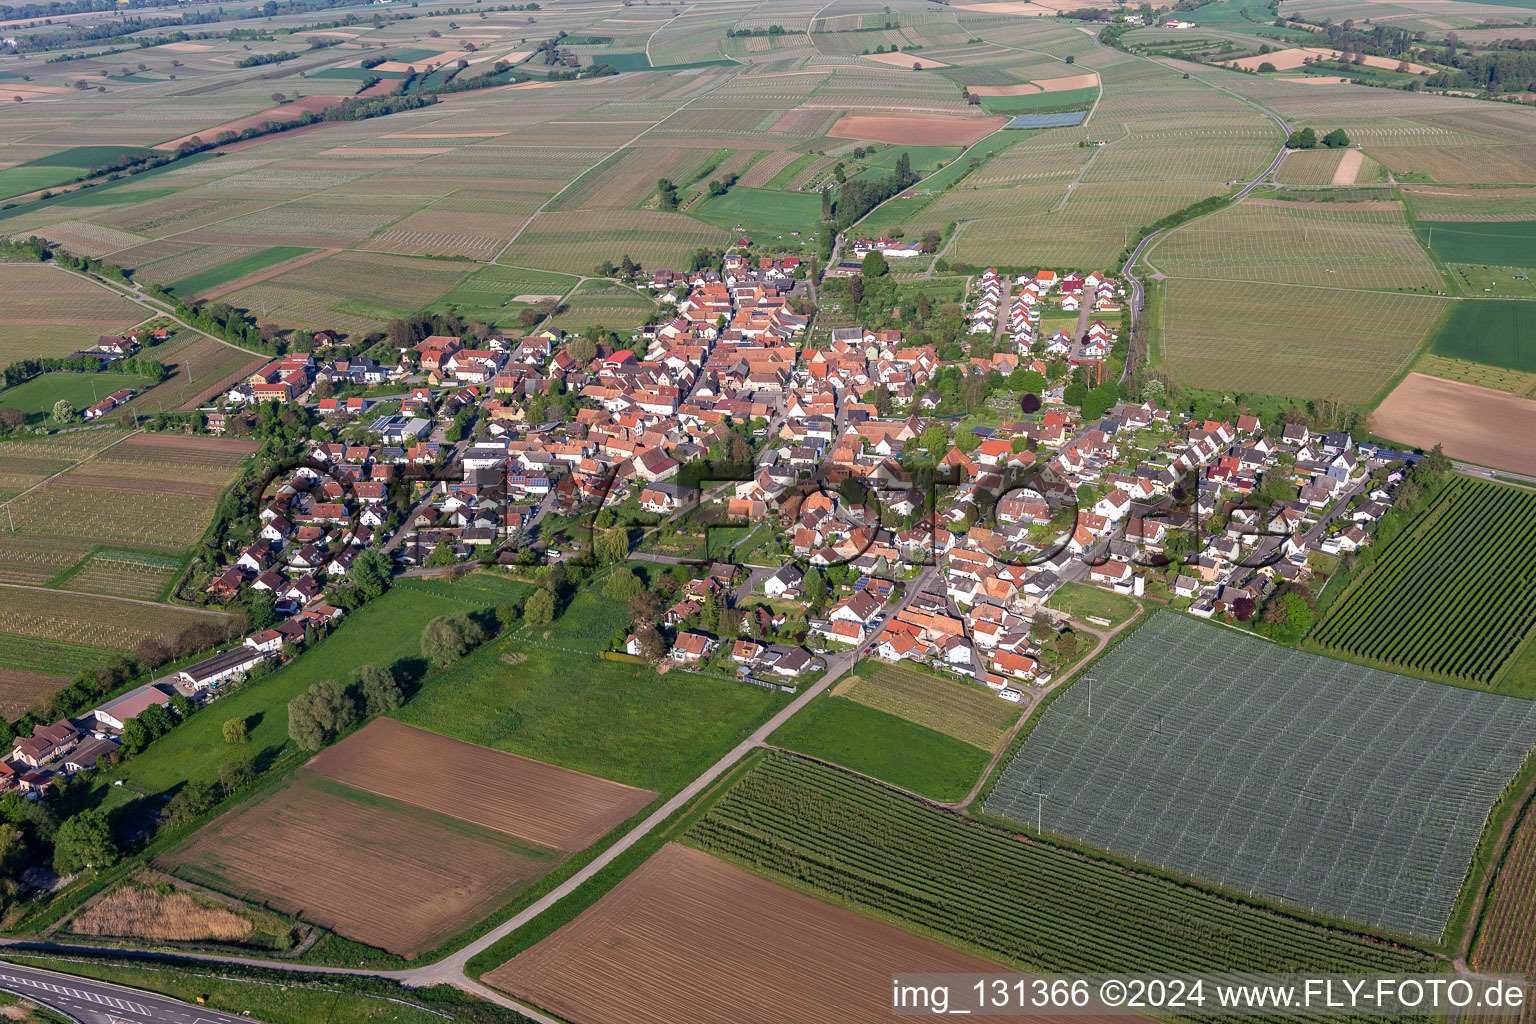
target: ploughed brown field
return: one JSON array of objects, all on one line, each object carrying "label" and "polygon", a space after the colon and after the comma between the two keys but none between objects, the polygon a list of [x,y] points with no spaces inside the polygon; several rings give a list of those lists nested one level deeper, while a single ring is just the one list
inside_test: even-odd
[{"label": "ploughed brown field", "polygon": [[[218,891],[268,905],[367,944],[410,958],[432,949],[512,898],[517,892],[558,865],[564,855],[441,814],[349,788],[302,769],[286,783],[207,825],[186,842],[154,860],[158,867]],[[418,766],[407,761],[396,768],[403,773]]]},{"label": "ploughed brown field", "polygon": [[460,741],[382,717],[310,760],[309,770],[354,787],[431,810],[561,851],[574,852],[586,847],[651,803],[656,794],[549,764]]},{"label": "ploughed brown field", "polygon": [[[1504,861],[1490,891],[1489,900],[1471,957],[1472,968],[1482,971],[1523,975],[1528,979],[1536,979],[1536,807],[1527,808],[1510,844]],[[1536,1004],[1528,998],[1528,1004],[1520,1020],[1525,1024],[1536,1022]]]},{"label": "ploughed brown field", "polygon": [[1536,473],[1536,447],[1529,442],[1536,434],[1536,401],[1470,384],[1411,373],[1391,392],[1372,415],[1373,429],[1379,436],[1428,449],[1439,443],[1448,456],[1479,464],[1528,474]]},{"label": "ploughed brown field", "polygon": [[834,137],[903,145],[970,145],[991,134],[1003,125],[1007,119],[998,117],[975,117],[939,114],[877,115],[847,114],[840,118],[826,134]]},{"label": "ploughed brown field", "polygon": [[[994,964],[783,887],[694,849],[673,844],[666,846],[588,910],[547,939],[485,975],[483,981],[575,1024],[796,1024],[821,1020],[846,1024],[890,1024],[892,972],[1001,972]],[[998,1016],[999,1020],[1042,1019]]]}]

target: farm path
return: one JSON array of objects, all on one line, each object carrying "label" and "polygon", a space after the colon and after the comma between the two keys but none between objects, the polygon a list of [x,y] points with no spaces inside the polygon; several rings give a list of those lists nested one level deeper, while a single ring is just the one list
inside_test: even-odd
[{"label": "farm path", "polygon": [[1515,811],[1507,815],[1494,846],[1500,857],[1499,863],[1491,865],[1477,891],[1470,911],[1466,918],[1468,926],[1464,928],[1454,955],[1453,963],[1458,973],[1473,973],[1468,961],[1478,932],[1477,925],[1482,922],[1485,906],[1495,884],[1503,859],[1508,856],[1512,835],[1524,816],[1517,810],[1536,799],[1536,778],[1533,778],[1514,801]]},{"label": "farm path", "polygon": [[943,247],[935,254],[923,276],[924,279],[931,279],[934,275],[934,269],[938,260],[945,256],[963,229],[974,221],[968,220],[959,223]]},{"label": "farm path", "polygon": [[143,431],[134,431],[75,462],[63,469],[49,476],[23,491],[0,503],[0,507],[7,506],[18,499],[44,486],[51,481],[69,472],[88,461],[93,459],[119,444],[123,443]]},{"label": "farm path", "polygon": [[[540,900],[440,962],[400,973],[401,980],[412,986],[450,983],[479,994],[483,987],[466,979],[465,968],[472,958],[541,915],[576,890],[672,816],[767,739],[809,703],[848,673],[873,642],[873,635],[857,648],[829,657],[823,679],[804,689],[773,717],[645,818],[642,822]],[[936,569],[930,565],[916,578],[901,605],[902,609],[933,582]]]},{"label": "farm path", "polygon": [[619,154],[631,149],[640,139],[700,99],[734,78],[734,75],[722,75],[720,79],[679,105],[665,117],[649,125],[635,136],[588,167],[540,205],[523,223],[489,262],[493,264],[499,264],[500,259],[534,220],[562,195],[587,177],[591,172]]}]

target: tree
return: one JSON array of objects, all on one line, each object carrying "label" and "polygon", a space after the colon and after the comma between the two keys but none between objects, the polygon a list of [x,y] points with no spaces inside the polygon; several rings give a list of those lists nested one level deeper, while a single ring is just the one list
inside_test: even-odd
[{"label": "tree", "polygon": [[325,680],[314,684],[304,693],[289,702],[289,735],[303,749],[316,751],[355,720],[357,713],[356,703],[345,687],[335,680]]},{"label": "tree", "polygon": [[219,771],[219,780],[221,788],[226,795],[233,793],[254,781],[256,774],[253,762],[249,754],[238,754],[222,764]]},{"label": "tree", "polygon": [[853,304],[857,305],[863,301],[865,294],[865,287],[863,277],[854,277],[848,279],[847,290],[848,297]]},{"label": "tree", "polygon": [[887,260],[879,250],[872,250],[864,257],[861,268],[862,276],[866,278],[877,278],[886,275],[889,269]]},{"label": "tree", "polygon": [[445,666],[457,660],[469,652],[473,646],[465,634],[458,616],[440,616],[430,621],[423,629],[421,640],[422,654],[431,662]]},{"label": "tree", "polygon": [[1345,131],[1341,128],[1335,128],[1322,138],[1322,143],[1325,147],[1332,148],[1345,148],[1350,146],[1351,142]]},{"label": "tree", "polygon": [[805,574],[802,584],[802,590],[808,603],[814,608],[820,608],[827,598],[828,587],[825,578],[818,568],[812,567]]},{"label": "tree", "polygon": [[585,366],[597,355],[597,347],[594,341],[586,337],[576,336],[566,347],[567,355],[578,366]]},{"label": "tree", "polygon": [[0,426],[8,430],[17,428],[26,422],[26,414],[20,408],[7,407],[0,410]]},{"label": "tree", "polygon": [[948,443],[948,431],[942,423],[934,422],[927,426],[920,436],[920,443],[929,453],[936,456],[943,452]]},{"label": "tree", "polygon": [[0,825],[0,876],[9,877],[15,874],[24,864],[26,857],[26,837],[20,829],[10,824]]},{"label": "tree", "polygon": [[1262,62],[1257,70],[1261,73],[1275,72],[1277,70],[1275,65],[1270,62]]},{"label": "tree", "polygon": [[367,548],[356,556],[349,573],[357,592],[366,600],[371,600],[383,594],[389,587],[392,577],[392,564],[389,555],[377,548]]},{"label": "tree", "polygon": [[222,734],[227,744],[234,745],[244,744],[247,740],[248,734],[247,721],[243,718],[238,717],[226,720],[222,727]]},{"label": "tree", "polygon": [[370,716],[397,709],[404,704],[404,694],[401,685],[389,669],[370,664],[359,667],[355,673],[364,706],[364,714]]},{"label": "tree", "polygon": [[458,558],[452,543],[448,541],[441,541],[433,550],[424,564],[428,568],[443,568],[457,564]]},{"label": "tree", "polygon": [[52,418],[55,422],[62,423],[71,422],[75,418],[76,412],[75,406],[66,399],[60,399],[52,406]]},{"label": "tree", "polygon": [[885,385],[881,384],[874,388],[866,399],[874,406],[878,414],[882,416],[890,415],[892,408],[892,399],[889,390]]},{"label": "tree", "polygon": [[269,629],[276,622],[275,599],[273,594],[270,590],[252,591],[248,607],[250,618],[250,629],[259,632]]},{"label": "tree", "polygon": [[666,643],[659,631],[653,625],[640,631],[636,636],[639,652],[639,657],[650,663],[659,663],[666,654]]},{"label": "tree", "polygon": [[172,798],[167,804],[165,810],[168,825],[173,827],[187,823],[210,809],[217,803],[218,799],[213,783],[196,779],[188,781]]},{"label": "tree", "polygon": [[547,627],[553,622],[555,615],[555,603],[554,596],[547,590],[539,589],[528,597],[524,611],[525,620],[531,625],[538,627]]},{"label": "tree", "polygon": [[604,597],[625,600],[638,596],[645,592],[643,584],[633,571],[626,567],[619,567],[610,577],[603,589]]},{"label": "tree", "polygon": [[1287,140],[1287,147],[1293,149],[1311,149],[1317,146],[1317,136],[1315,130],[1309,126],[1291,133]]},{"label": "tree", "polygon": [[631,622],[655,622],[659,617],[664,607],[661,598],[653,592],[645,591],[630,598],[628,604]]},{"label": "tree", "polygon": [[598,534],[594,544],[594,553],[602,564],[609,564],[623,560],[627,556],[629,548],[628,532],[625,528],[617,527]]},{"label": "tree", "polygon": [[60,826],[56,835],[53,865],[55,871],[62,875],[69,875],[88,868],[99,869],[109,867],[119,859],[119,852],[106,816],[98,810],[83,810]]},{"label": "tree", "polygon": [[925,254],[930,254],[937,253],[940,247],[942,236],[940,231],[936,229],[931,229],[925,232],[921,244],[921,252]]}]

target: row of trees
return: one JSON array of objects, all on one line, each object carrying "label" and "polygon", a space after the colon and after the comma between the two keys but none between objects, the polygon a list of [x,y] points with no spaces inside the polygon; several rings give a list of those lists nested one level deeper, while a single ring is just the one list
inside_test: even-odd
[{"label": "row of trees", "polygon": [[[403,686],[391,670],[371,664],[358,667],[349,684],[344,685],[333,678],[317,682],[288,703],[288,729],[290,738],[303,750],[318,750],[348,728],[360,716],[369,717],[399,708],[405,701]],[[226,740],[231,738],[230,723],[226,723]]]},{"label": "row of trees", "polygon": [[1286,141],[1287,148],[1304,150],[1316,148],[1320,144],[1327,148],[1345,148],[1351,145],[1351,141],[1342,128],[1336,128],[1320,138],[1314,128],[1308,126],[1291,132]]}]

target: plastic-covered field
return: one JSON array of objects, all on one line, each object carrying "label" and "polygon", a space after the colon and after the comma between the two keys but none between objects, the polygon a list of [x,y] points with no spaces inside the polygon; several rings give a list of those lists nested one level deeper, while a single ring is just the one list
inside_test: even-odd
[{"label": "plastic-covered field", "polygon": [[1241,892],[1400,933],[1440,938],[1493,803],[1536,744],[1536,703],[1422,681],[1284,648],[1228,629],[1164,612],[1155,616],[1093,667],[1091,690],[1082,678],[1048,707],[987,800],[986,811],[1032,827],[1042,818],[1046,830]]},{"label": "plastic-covered field", "polygon": [[1022,130],[1074,126],[1080,124],[1089,112],[1085,110],[1054,113],[1020,114],[1011,119],[1004,127],[1008,129]]}]

